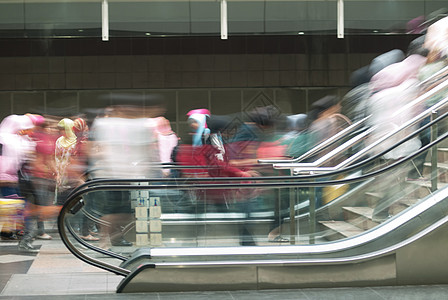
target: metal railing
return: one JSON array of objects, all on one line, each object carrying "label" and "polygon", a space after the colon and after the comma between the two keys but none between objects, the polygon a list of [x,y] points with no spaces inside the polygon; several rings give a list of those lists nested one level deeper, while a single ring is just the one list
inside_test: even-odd
[{"label": "metal railing", "polygon": [[[376,126],[373,126],[366,131],[361,133],[316,161],[312,163],[274,163],[273,167],[277,169],[287,169],[299,171],[317,171],[326,172],[338,170],[349,165],[370,152],[376,147],[388,139],[406,130],[422,121],[423,119],[432,114],[433,111],[441,108],[448,103],[448,97],[447,97],[410,120],[395,130],[383,136],[382,137],[336,166],[332,167],[320,168],[318,167],[364,139],[368,134],[376,129]],[[429,98],[442,92],[448,88],[448,80],[443,82],[431,90],[403,107],[391,116],[397,116],[404,111],[416,105],[420,105]]]},{"label": "metal railing", "polygon": [[[306,159],[311,157],[326,148],[341,140],[349,134],[354,132],[363,126],[370,119],[371,115],[369,115],[341,131],[337,134],[317,145],[302,155],[296,158],[288,160],[266,160],[262,159],[258,161],[261,163],[268,164],[298,163]],[[420,105],[429,98],[434,96],[448,88],[448,80],[443,82],[429,91],[415,99],[394,113],[392,116],[397,116],[401,113],[415,106]],[[343,151],[361,141],[368,133],[361,132],[350,140],[345,143],[343,147],[337,148],[339,151],[333,151],[312,163],[309,163],[305,166],[312,167],[317,167],[327,162]],[[417,86],[421,86],[432,80],[442,74],[446,74],[448,71],[448,66],[447,66],[421,82]],[[284,165],[278,165],[280,169],[289,169],[281,167]]]}]

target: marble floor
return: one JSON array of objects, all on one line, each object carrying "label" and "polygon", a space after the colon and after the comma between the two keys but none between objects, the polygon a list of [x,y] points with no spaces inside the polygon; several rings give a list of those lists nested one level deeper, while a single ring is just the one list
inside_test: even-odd
[{"label": "marble floor", "polygon": [[389,299],[448,299],[448,285],[418,286],[370,287],[337,288],[323,289],[318,288],[310,289],[280,290],[244,291],[191,292],[130,294],[116,294],[116,287],[123,277],[107,272],[85,263],[75,257],[65,248],[56,231],[52,229],[53,240],[36,240],[33,245],[40,247],[40,252],[36,254],[25,254],[17,250],[17,242],[0,241],[0,299],[90,299],[183,299],[187,300],[200,299],[227,299],[231,300],[246,299],[345,299],[361,300],[366,299],[378,300]]}]

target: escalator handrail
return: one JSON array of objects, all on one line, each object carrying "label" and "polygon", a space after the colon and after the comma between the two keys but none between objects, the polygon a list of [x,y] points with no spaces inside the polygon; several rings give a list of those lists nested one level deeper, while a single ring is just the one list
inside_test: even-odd
[{"label": "escalator handrail", "polygon": [[350,133],[358,129],[366,123],[370,116],[368,116],[352,124],[335,135],[331,137],[320,143],[305,153],[298,157],[293,159],[286,159],[282,160],[276,159],[259,159],[258,162],[263,164],[284,163],[296,163],[304,160],[316,154],[320,151],[326,148],[346,136]]},{"label": "escalator handrail", "polygon": [[[369,145],[359,151],[336,166],[328,168],[328,166],[326,170],[338,170],[344,167],[348,166],[352,163],[370,152],[376,147],[388,139],[415,125],[419,123],[434,111],[439,109],[448,103],[448,97],[446,97],[410,120],[409,120],[396,129],[386,134]],[[276,169],[299,169],[303,171],[308,171],[317,170],[320,165],[329,159],[346,150],[347,146],[343,144],[329,153],[329,154],[325,156],[325,161],[320,159],[315,162],[311,163],[289,163],[275,164],[272,166]],[[374,130],[378,126],[373,126],[370,130]],[[444,84],[448,87],[448,79]]]},{"label": "escalator handrail", "polygon": [[[298,163],[303,160],[312,156],[323,149],[331,145],[342,138],[348,133],[353,132],[366,122],[372,116],[370,115],[351,125],[329,139],[319,144],[307,152],[297,158],[292,159],[288,160],[259,160],[260,163],[272,164],[279,163]],[[414,106],[419,105],[423,102],[436,94],[448,86],[448,82],[444,81],[437,86],[432,89],[424,94],[418,97],[395,112],[392,116],[396,116],[410,108]],[[448,71],[448,66],[437,72],[430,77],[423,81],[418,84],[418,86],[422,85],[436,77],[440,74]]]},{"label": "escalator handrail", "polygon": [[[82,194],[96,190],[134,189],[152,189],[175,188],[175,186],[165,185],[156,186],[150,185],[137,186],[133,185],[113,185],[109,186],[99,186],[91,187],[87,189],[79,191],[69,196],[60,213],[58,219],[58,227],[61,238],[68,249],[76,256],[80,259],[95,266],[105,269],[116,274],[126,276],[130,271],[104,262],[100,260],[90,257],[84,254],[75,247],[68,238],[65,229],[66,227],[64,223],[65,215],[79,200]],[[375,171],[366,175],[361,176],[358,178],[364,178],[378,175],[390,169],[400,165],[408,160],[420,154],[439,142],[443,140],[448,136],[448,131],[443,136],[427,145],[418,151],[404,159],[396,162],[380,170]],[[336,180],[323,182],[303,183],[295,183],[294,186],[305,184],[314,186],[318,186],[331,184],[350,183],[356,181],[355,179],[346,179],[344,180]],[[246,248],[254,248],[249,253],[247,249],[242,251],[241,247],[224,247],[226,255],[234,250],[239,252],[253,255],[260,251],[257,247],[243,247]],[[207,184],[200,186],[187,185],[185,187],[202,189],[213,187],[223,188],[223,185],[215,185]],[[276,251],[284,252],[284,246],[267,246],[262,249],[277,249]],[[179,255],[186,253],[183,247],[174,251],[179,251]],[[212,250],[213,255],[218,254],[217,249],[215,246]],[[315,245],[306,245],[300,247],[307,247],[312,250]],[[337,243],[346,242],[359,237],[354,238],[342,241]],[[380,228],[389,223],[389,221],[379,226]],[[242,187],[247,188],[251,188],[253,184]],[[241,188],[241,184],[236,187],[234,188]],[[295,247],[299,246],[289,246],[286,248]],[[198,248],[193,248],[193,252]],[[281,185],[287,187],[290,185]],[[272,185],[268,183],[268,187]],[[201,255],[205,255],[203,251]],[[169,248],[162,248],[166,250]]]},{"label": "escalator handrail", "polygon": [[[130,272],[129,270],[110,264],[100,260],[94,259],[76,248],[70,240],[67,235],[67,233],[64,229],[68,227],[64,221],[66,212],[77,203],[73,203],[70,205],[64,205],[58,217],[57,224],[58,222],[58,230],[62,241],[69,251],[79,259],[94,266],[101,268],[121,276],[127,276]],[[70,234],[79,242],[90,249],[104,254],[112,257],[116,258],[116,253],[92,246],[81,239],[79,239],[77,235],[69,230]]]},{"label": "escalator handrail", "polygon": [[[377,154],[350,166],[342,170],[337,170],[330,173],[326,173],[297,176],[275,176],[251,177],[249,181],[258,181],[262,180],[267,181],[280,181],[289,180],[293,181],[312,180],[324,177],[334,176],[360,168],[361,168],[382,156],[411,139],[416,135],[437,123],[438,123],[448,117],[448,111],[441,116],[430,122],[409,135],[399,142]],[[142,182],[151,183],[156,183],[165,182],[169,184],[171,183],[186,182],[206,182],[210,181],[214,182],[245,181],[249,180],[248,178],[232,177],[211,177],[209,178],[158,178],[136,179],[123,178],[123,179],[116,178],[112,179],[94,179],[86,182],[73,190],[70,195],[79,191],[96,185],[120,183],[138,183]],[[414,157],[429,149],[428,145],[416,151],[416,153],[411,157]],[[435,142],[444,138],[442,135]],[[429,145],[433,145],[436,143],[432,143]],[[325,168],[321,168],[321,170],[325,170]]]},{"label": "escalator handrail", "polygon": [[403,212],[399,217],[391,219],[368,231],[361,235],[338,241],[317,245],[299,245],[277,246],[249,247],[212,247],[211,249],[206,247],[184,248],[154,248],[151,252],[151,257],[164,256],[209,256],[236,255],[255,255],[278,254],[298,254],[329,253],[339,251],[363,244],[375,240],[401,226],[413,219],[441,201],[445,200],[448,196],[448,186],[430,195],[427,200],[416,204],[409,210]]},{"label": "escalator handrail", "polygon": [[[357,159],[360,155],[357,153],[336,167],[326,167],[324,168],[315,166],[308,164],[303,165],[301,164],[296,164],[291,167],[292,164],[277,164],[273,166],[280,169],[297,168],[303,166],[307,168],[311,171],[334,172],[343,173],[338,171],[343,167],[348,165]],[[73,192],[99,182],[115,182],[119,179],[93,179],[79,186],[72,191]],[[190,180],[186,178],[179,179],[177,178],[158,178],[156,179],[149,179],[145,182],[169,181],[176,182],[180,180],[185,181],[183,182]],[[203,181],[228,181],[239,180],[239,178],[233,177],[224,178],[223,176],[218,178],[202,178]],[[434,110],[434,107],[440,107],[446,103],[447,98],[444,99],[414,118],[414,119],[427,114],[430,111]],[[290,177],[280,176],[271,177],[265,176],[261,178],[253,177],[252,180],[257,180],[261,179],[268,180],[282,180],[287,179]],[[352,144],[348,141],[330,153],[335,153],[343,150],[336,150],[339,149],[346,149],[348,145]],[[126,179],[122,179],[121,182],[141,182],[138,180]],[[305,177],[311,179],[313,175],[319,177],[318,173]],[[397,144],[381,153],[385,153],[399,144]],[[388,137],[394,135],[391,133],[384,137],[384,141]],[[191,178],[192,181],[197,181],[197,178]],[[421,132],[422,128],[416,130],[416,132]],[[410,126],[407,121],[402,127],[406,125]],[[196,168],[202,168],[202,166],[196,166]],[[382,142],[383,140],[374,144],[374,146],[378,143]],[[187,166],[190,168],[194,168],[194,166]],[[355,137],[354,140],[359,138]],[[332,175],[331,173],[326,175]],[[377,157],[378,155],[373,156]],[[357,167],[359,164],[356,164]]]},{"label": "escalator handrail", "polygon": [[[307,187],[319,187],[331,185],[350,184],[365,180],[382,174],[396,167],[403,165],[424,152],[430,148],[448,138],[448,131],[436,140],[428,144],[411,154],[380,169],[354,177],[340,179],[320,181],[311,181],[302,182],[295,180],[288,182],[276,182],[260,183],[265,178],[254,179],[242,178],[238,178],[241,182],[237,184],[231,183],[207,183],[209,184],[199,183],[200,179],[193,183],[178,185],[163,184],[153,185],[132,185],[124,184],[98,185],[89,187],[85,189],[78,190],[68,196],[66,204],[64,206],[76,199],[80,200],[82,195],[89,192],[110,190],[108,191],[119,190],[169,190],[173,189],[184,190],[226,189],[244,189],[267,188],[284,188]],[[145,182],[147,179],[126,179],[122,180],[107,180],[108,183],[139,182]],[[290,180],[296,177],[289,177]],[[248,181],[257,181],[255,182],[246,182]]]},{"label": "escalator handrail", "polygon": [[[307,258],[301,259],[271,259],[237,260],[231,261],[227,260],[207,261],[170,262],[150,262],[155,268],[170,267],[190,267],[223,266],[260,265],[285,265],[298,264],[302,265],[311,264],[328,264],[347,263],[362,262],[377,257],[384,256],[413,242],[429,234],[448,222],[448,215],[418,232],[406,239],[388,247],[375,251],[370,252],[366,254],[333,258],[323,258],[311,259]],[[297,247],[304,248],[309,246],[318,247],[317,245],[302,245],[298,246],[280,246],[281,248]],[[154,248],[151,253],[154,258],[163,256],[158,254],[158,248]],[[173,248],[163,248],[170,256],[179,254],[169,251]],[[235,255],[253,255],[249,251],[245,251],[245,253],[232,253]],[[256,253],[260,255],[277,254],[270,251],[265,251],[265,253]],[[311,252],[304,251],[299,254],[307,254]],[[220,249],[213,248],[214,250],[218,250],[217,255],[220,256],[219,251]],[[289,254],[288,252],[276,253],[279,254]],[[278,246],[266,246],[272,248],[277,248]],[[197,253],[193,253],[193,255],[204,255]],[[293,252],[292,254],[298,254],[297,252]],[[230,255],[228,253],[222,255]]]}]

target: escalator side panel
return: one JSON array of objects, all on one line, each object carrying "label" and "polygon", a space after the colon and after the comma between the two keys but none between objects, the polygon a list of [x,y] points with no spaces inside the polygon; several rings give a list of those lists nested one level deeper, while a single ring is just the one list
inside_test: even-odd
[{"label": "escalator side panel", "polygon": [[118,293],[164,292],[183,291],[205,291],[228,290],[257,290],[257,268],[253,266],[209,268],[198,267],[192,268],[154,268],[151,266],[146,267],[142,266],[129,275],[132,279],[125,278],[121,281],[117,289]]},{"label": "escalator side panel", "polygon": [[251,265],[226,267],[228,266],[210,267],[158,268],[151,265],[141,267],[121,281],[117,289],[118,293],[130,293],[179,291],[246,290],[312,287],[374,286],[381,285],[396,285],[396,274],[395,255],[383,256],[370,261],[355,263],[307,265],[283,266],[261,266]]},{"label": "escalator side panel", "polygon": [[397,263],[397,285],[416,284],[444,284],[448,283],[448,253],[447,249],[448,241],[448,224],[445,224],[429,234],[402,248],[396,250]]},{"label": "escalator side panel", "polygon": [[395,255],[394,254],[364,262],[326,265],[302,265],[292,266],[266,267],[262,266],[258,268],[258,281],[259,289],[298,288],[322,287],[365,286],[388,285],[394,285],[396,281]]}]

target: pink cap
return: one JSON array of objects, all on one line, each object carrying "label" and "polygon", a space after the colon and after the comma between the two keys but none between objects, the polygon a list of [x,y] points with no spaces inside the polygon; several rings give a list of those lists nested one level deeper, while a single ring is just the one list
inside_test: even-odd
[{"label": "pink cap", "polygon": [[27,113],[26,116],[28,116],[31,120],[34,126],[38,126],[42,125],[45,121],[45,118],[42,116],[37,114],[33,114]]},{"label": "pink cap", "polygon": [[210,116],[211,114],[209,110],[207,109],[193,109],[195,110],[190,110],[187,114],[187,116],[191,116],[193,114],[199,114],[206,115]]}]

